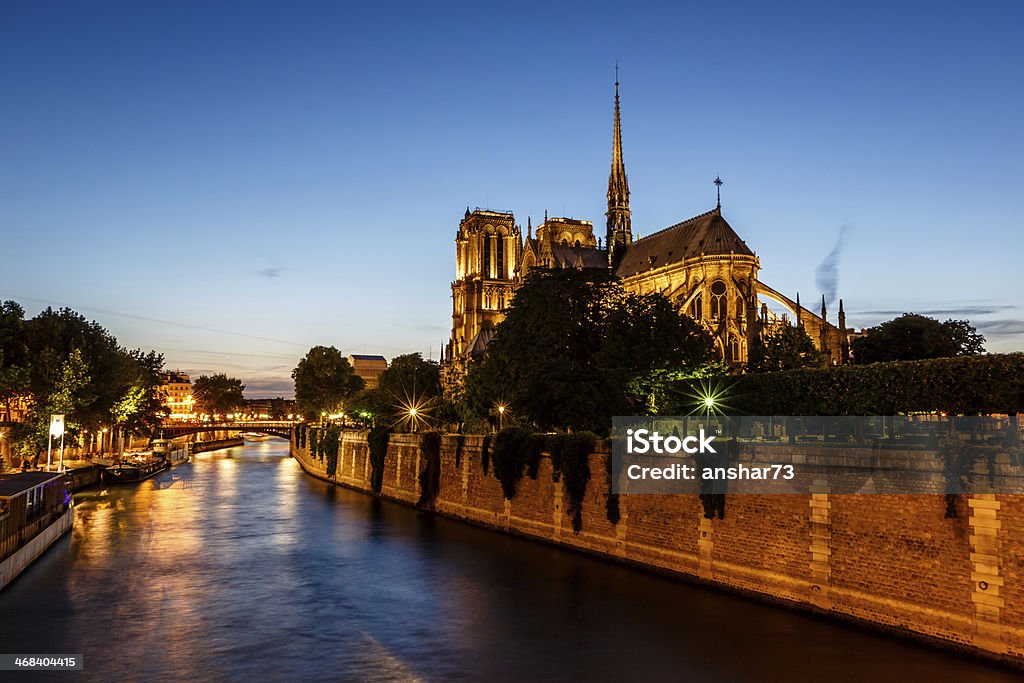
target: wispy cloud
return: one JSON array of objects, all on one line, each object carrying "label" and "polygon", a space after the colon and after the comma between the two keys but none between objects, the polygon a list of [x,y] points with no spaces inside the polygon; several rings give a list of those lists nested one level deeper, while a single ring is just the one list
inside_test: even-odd
[{"label": "wispy cloud", "polygon": [[279,278],[285,269],[280,267],[268,267],[255,271],[258,275],[267,278]]},{"label": "wispy cloud", "polygon": [[1011,310],[1016,310],[1020,307],[1013,305],[965,305],[945,308],[921,309],[891,309],[857,310],[857,315],[870,316],[898,316],[908,312],[932,316],[965,316],[969,317],[990,315]]}]

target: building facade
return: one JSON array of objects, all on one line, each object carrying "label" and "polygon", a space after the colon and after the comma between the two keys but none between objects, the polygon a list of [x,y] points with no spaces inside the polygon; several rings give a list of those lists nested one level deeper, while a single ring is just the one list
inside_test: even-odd
[{"label": "building facade", "polygon": [[161,373],[161,383],[159,390],[164,406],[168,413],[168,418],[172,420],[187,421],[195,419],[195,405],[190,378],[188,374],[176,371]]},{"label": "building facade", "polygon": [[378,388],[380,375],[388,368],[388,363],[385,357],[380,355],[373,355],[355,354],[348,357],[348,361],[354,370],[356,375],[363,379],[365,388],[370,389],[374,389]]},{"label": "building facade", "polygon": [[[482,356],[515,291],[531,267],[611,268],[630,293],[663,293],[711,333],[720,356],[738,372],[745,368],[751,349],[767,331],[781,325],[801,325],[832,364],[846,363],[849,356],[848,332],[841,300],[836,326],[828,322],[824,297],[819,315],[803,306],[759,280],[760,259],[723,216],[720,195],[713,209],[634,240],[631,219],[629,188],[623,153],[618,82],[615,86],[612,159],[606,195],[607,207],[604,243],[595,238],[592,222],[568,218],[545,218],[534,234],[529,218],[525,240],[512,212],[467,209],[456,236],[456,279],[452,284],[452,333],[443,355],[443,377],[446,388],[455,387],[464,375],[469,362]],[[770,299],[785,311],[777,315],[766,304]]]}]

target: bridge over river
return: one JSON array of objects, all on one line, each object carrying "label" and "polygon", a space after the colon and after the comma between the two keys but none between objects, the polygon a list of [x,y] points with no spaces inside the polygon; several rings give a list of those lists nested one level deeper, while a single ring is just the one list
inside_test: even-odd
[{"label": "bridge over river", "polygon": [[136,486],[114,487],[78,495],[76,528],[0,594],[0,640],[8,653],[83,653],[84,669],[73,680],[206,681],[766,681],[1019,681],[1011,672],[950,653],[668,579],[566,551],[461,524],[330,485],[305,475],[280,441],[270,440],[205,454]]},{"label": "bridge over river", "polygon": [[261,421],[226,421],[204,422],[182,422],[176,421],[163,423],[158,430],[162,437],[169,439],[205,432],[219,432],[228,431],[251,432],[290,439],[292,428],[296,422],[287,420],[263,420]]}]

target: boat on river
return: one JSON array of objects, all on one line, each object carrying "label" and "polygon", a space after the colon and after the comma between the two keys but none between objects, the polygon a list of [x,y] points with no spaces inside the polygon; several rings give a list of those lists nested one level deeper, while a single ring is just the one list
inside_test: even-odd
[{"label": "boat on river", "polygon": [[170,464],[165,458],[150,451],[126,453],[114,464],[107,467],[103,474],[104,481],[108,483],[137,483],[169,468]]},{"label": "boat on river", "polygon": [[66,487],[64,474],[60,472],[24,472],[0,475],[0,590],[8,584],[73,526],[74,511],[72,498]]},{"label": "boat on river", "polygon": [[166,460],[169,466],[173,467],[189,461],[189,451],[186,444],[175,445],[171,440],[165,439],[154,439],[151,444],[154,455],[162,457]]}]

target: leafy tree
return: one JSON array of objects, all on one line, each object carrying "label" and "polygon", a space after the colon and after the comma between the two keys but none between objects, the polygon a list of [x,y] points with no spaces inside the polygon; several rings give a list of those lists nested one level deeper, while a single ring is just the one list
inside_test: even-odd
[{"label": "leafy tree", "polygon": [[762,337],[760,344],[751,349],[747,369],[752,372],[783,371],[803,368],[820,367],[822,363],[822,355],[815,346],[813,341],[803,327],[781,325],[770,331]]},{"label": "leafy tree", "polygon": [[81,389],[92,397],[89,401],[76,409],[75,420],[86,426],[95,427],[109,420],[114,404],[124,395],[135,374],[134,362],[129,353],[119,346],[116,339],[95,321],[90,321],[71,309],[64,308],[56,311],[48,307],[25,324],[24,333],[29,356],[32,360],[28,380],[28,389],[35,402],[45,402],[56,389],[62,377],[64,366],[73,351],[78,351],[88,370],[88,386]]},{"label": "leafy tree", "polygon": [[853,340],[851,348],[854,361],[859,364],[899,360],[917,360],[976,355],[982,353],[985,339],[968,321],[950,319],[944,322],[925,316],[910,313],[906,313],[901,316],[869,329],[864,336]]},{"label": "leafy tree", "polygon": [[2,301],[0,305],[0,400],[3,404],[3,420],[11,420],[12,400],[27,393],[29,378],[29,364],[24,332],[24,309],[15,301]]},{"label": "leafy tree", "polygon": [[492,415],[495,404],[508,404],[511,415],[544,430],[566,428],[607,432],[612,414],[656,409],[657,397],[668,377],[698,374],[714,357],[710,336],[660,294],[627,295],[613,275],[603,270],[533,269],[520,287],[481,364],[471,368],[466,380],[463,415]]},{"label": "leafy tree", "polygon": [[679,311],[675,304],[661,294],[629,294],[608,312],[605,336],[597,361],[607,376],[610,389],[624,401],[615,409],[619,414],[658,413],[661,392],[668,382],[702,373],[717,359],[712,338],[696,321]]},{"label": "leafy tree", "polygon": [[381,392],[397,401],[418,400],[431,399],[441,394],[440,371],[438,362],[425,360],[420,353],[412,353],[395,357],[380,376],[378,385]]},{"label": "leafy tree", "polygon": [[347,399],[346,404],[347,412],[352,418],[372,427],[379,420],[389,417],[396,409],[393,401],[389,401],[386,395],[379,389],[362,389]]},{"label": "leafy tree", "polygon": [[335,347],[315,346],[300,361],[291,374],[295,384],[295,392],[298,411],[308,419],[315,419],[323,413],[337,413],[344,405],[346,400],[363,387],[363,380],[357,376],[348,361]]},{"label": "leafy tree", "polygon": [[245,404],[243,392],[245,387],[240,379],[229,377],[223,373],[208,375],[200,375],[193,383],[193,389],[192,393],[201,411],[205,413],[225,415],[235,412]]},{"label": "leafy tree", "polygon": [[18,428],[16,435],[21,453],[26,456],[36,453],[47,447],[51,415],[60,414],[65,415],[65,427],[72,438],[77,434],[81,414],[96,399],[89,391],[91,381],[88,365],[81,351],[75,348],[61,366],[60,375],[49,394],[38,397],[34,400],[26,421]]}]

